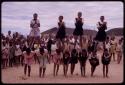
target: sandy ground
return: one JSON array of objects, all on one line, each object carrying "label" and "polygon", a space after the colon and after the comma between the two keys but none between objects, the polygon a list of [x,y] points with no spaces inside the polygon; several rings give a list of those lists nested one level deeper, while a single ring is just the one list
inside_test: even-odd
[{"label": "sandy ground", "polygon": [[[23,74],[24,67],[21,66],[17,68],[17,67],[10,68],[4,69],[2,69],[2,83],[122,83],[123,81],[123,58],[120,64],[117,64],[117,62],[111,61],[110,65],[109,66],[109,78],[103,78],[102,65],[101,61],[99,66],[97,66],[97,67],[94,74],[94,77],[91,77],[90,74],[91,70],[90,68],[90,64],[88,60],[87,59],[86,68],[86,77],[81,77],[80,72],[80,66],[78,62],[76,65],[76,67],[74,71],[74,75],[71,76],[70,71],[70,66],[69,64],[68,72],[68,76],[66,79],[63,75],[63,67],[61,64],[58,74],[58,76],[54,77],[53,76],[53,63],[47,65],[45,78],[39,78],[39,65],[37,64],[33,64],[32,67],[31,74],[31,78],[30,76],[27,80],[23,80],[19,77],[24,75]],[[100,57],[101,53],[99,56],[100,60],[101,59]]]}]

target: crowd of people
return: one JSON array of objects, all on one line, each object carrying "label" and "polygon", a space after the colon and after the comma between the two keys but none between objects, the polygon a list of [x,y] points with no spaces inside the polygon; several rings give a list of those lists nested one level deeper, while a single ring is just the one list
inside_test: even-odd
[{"label": "crowd of people", "polygon": [[103,77],[108,77],[108,66],[110,63],[113,55],[113,59],[115,62],[117,57],[117,63],[119,64],[122,58],[123,50],[123,37],[118,40],[116,40],[115,36],[111,37],[110,36],[106,36],[106,34],[105,30],[107,29],[106,22],[104,22],[104,16],[101,16],[100,19],[102,21],[98,22],[97,28],[100,29],[95,37],[89,36],[85,37],[83,31],[82,27],[84,23],[82,17],[81,19],[82,14],[80,11],[78,14],[78,18],[76,18],[76,22],[75,25],[76,27],[73,33],[73,35],[67,35],[65,31],[66,27],[65,28],[65,24],[63,21],[63,16],[59,16],[59,21],[58,23],[59,29],[57,33],[53,38],[51,34],[48,35],[50,36],[40,36],[40,30],[38,29],[40,26],[40,22],[38,21],[36,12],[34,15],[34,19],[31,22],[30,26],[32,29],[30,33],[27,37],[25,37],[17,32],[12,35],[11,31],[8,31],[7,37],[3,34],[1,34],[2,58],[2,68],[6,68],[18,66],[24,66],[24,74],[27,75],[27,70],[29,78],[30,76],[32,64],[37,63],[39,64],[39,77],[44,77],[45,75],[47,64],[53,63],[54,64],[53,71],[53,76],[57,76],[58,74],[59,69],[60,65],[63,65],[63,68],[64,76],[67,77],[67,73],[69,66],[71,63],[70,67],[71,75],[73,75],[75,67],[75,66],[79,61],[80,65],[81,76],[86,76],[86,61],[89,60],[91,67],[91,75],[92,77],[96,68],[100,63],[97,53],[99,50],[99,43],[102,42],[102,50],[103,54],[101,58],[101,61],[103,65]]}]

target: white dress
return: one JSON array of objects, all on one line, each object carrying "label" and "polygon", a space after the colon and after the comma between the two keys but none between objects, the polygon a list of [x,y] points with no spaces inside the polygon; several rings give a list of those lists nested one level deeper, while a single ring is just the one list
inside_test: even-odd
[{"label": "white dress", "polygon": [[31,28],[31,31],[29,35],[33,37],[37,37],[40,36],[40,32],[39,25],[40,23],[38,19],[36,21],[33,19],[32,19],[30,24],[33,25],[33,28]]},{"label": "white dress", "polygon": [[22,55],[22,52],[19,45],[16,45],[15,56],[19,56]]},{"label": "white dress", "polygon": [[35,55],[37,55],[40,62],[40,67],[45,68],[46,68],[46,66],[48,62],[48,60],[46,52],[42,55],[40,54],[38,50],[34,52],[37,54]]}]

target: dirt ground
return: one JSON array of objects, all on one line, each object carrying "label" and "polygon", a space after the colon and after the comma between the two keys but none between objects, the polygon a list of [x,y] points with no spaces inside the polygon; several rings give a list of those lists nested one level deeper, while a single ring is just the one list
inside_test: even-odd
[{"label": "dirt ground", "polygon": [[[54,77],[53,74],[53,63],[49,64],[47,64],[46,73],[45,78],[39,78],[39,65],[37,64],[32,64],[31,73],[31,77],[27,78],[29,79],[24,80],[23,81],[20,77],[24,75],[23,73],[24,71],[24,67],[20,66],[19,67],[15,67],[4,69],[1,70],[2,74],[2,80],[1,78],[2,83],[122,83],[123,81],[123,57],[122,60],[120,64],[117,64],[117,62],[112,60],[110,63],[109,68],[109,78],[103,78],[102,64],[101,61],[99,66],[97,66],[97,67],[94,74],[94,77],[91,77],[90,74],[91,70],[90,68],[90,64],[88,60],[87,59],[86,68],[86,77],[81,77],[80,70],[80,65],[81,64],[77,63],[74,71],[74,75],[71,75],[70,72],[70,66],[69,64],[68,72],[68,76],[67,78],[63,76],[63,67],[61,64],[60,66],[58,74],[58,76]],[[100,60],[101,58],[101,54],[103,54],[99,52],[98,54],[99,58]]]}]

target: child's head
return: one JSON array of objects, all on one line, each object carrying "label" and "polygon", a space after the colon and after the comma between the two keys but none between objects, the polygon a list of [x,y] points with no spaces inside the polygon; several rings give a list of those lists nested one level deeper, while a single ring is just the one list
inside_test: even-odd
[{"label": "child's head", "polygon": [[121,44],[122,42],[121,38],[118,43]]},{"label": "child's head", "polygon": [[104,19],[104,16],[100,16],[100,20],[103,21],[104,21],[105,17]]},{"label": "child's head", "polygon": [[34,13],[33,16],[34,19],[37,19],[38,15],[37,13]]},{"label": "child's head", "polygon": [[92,55],[93,54],[94,57],[97,53],[97,51],[93,51]]},{"label": "child's head", "polygon": [[27,48],[26,51],[27,54],[30,54],[31,50],[30,48]]},{"label": "child's head", "polygon": [[82,14],[82,12],[78,12],[78,17],[81,18]]},{"label": "child's head", "polygon": [[62,21],[63,20],[63,16],[61,16],[63,15],[59,16],[59,21]]},{"label": "child's head", "polygon": [[104,49],[104,54],[108,54],[108,49]]},{"label": "child's head", "polygon": [[82,54],[87,54],[87,51],[84,49],[82,49]]},{"label": "child's head", "polygon": [[9,36],[11,33],[10,29],[8,32]]},{"label": "child's head", "polygon": [[75,53],[77,52],[76,49],[73,49],[72,52]]},{"label": "child's head", "polygon": [[59,54],[61,53],[60,49],[56,49],[56,53]]}]

